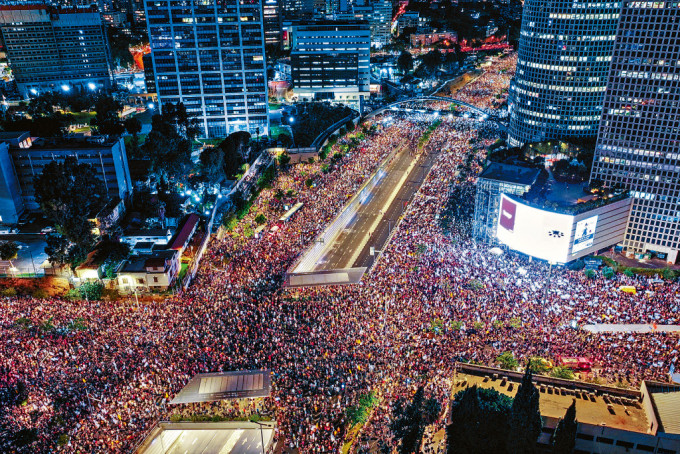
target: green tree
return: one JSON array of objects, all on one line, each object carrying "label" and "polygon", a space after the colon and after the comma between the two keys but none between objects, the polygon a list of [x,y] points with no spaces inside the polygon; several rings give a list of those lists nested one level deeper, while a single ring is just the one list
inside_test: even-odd
[{"label": "green tree", "polygon": [[438,399],[432,397],[425,400],[423,407],[423,415],[425,424],[428,425],[434,423],[437,419],[441,411],[441,404]]},{"label": "green tree", "polygon": [[537,441],[542,429],[542,422],[539,407],[539,392],[532,381],[532,377],[531,368],[527,365],[526,370],[513,402],[508,423],[508,437],[506,441],[506,447],[508,452],[520,454],[531,453],[535,451]]},{"label": "green tree", "polygon": [[5,261],[12,260],[17,256],[19,250],[19,246],[15,242],[11,241],[0,241],[0,259]]},{"label": "green tree", "polygon": [[107,135],[119,135],[123,133],[125,128],[119,116],[119,112],[123,107],[121,103],[109,95],[105,95],[98,98],[95,104],[95,110],[96,114],[90,123],[95,129],[97,133]]},{"label": "green tree", "polygon": [[511,370],[515,370],[519,365],[518,361],[514,356],[512,352],[502,352],[496,359],[502,369]]},{"label": "green tree", "polygon": [[131,117],[126,119],[123,123],[124,128],[128,133],[132,135],[130,154],[132,156],[138,156],[139,152],[139,134],[142,129],[142,125],[139,119],[135,117]]},{"label": "green tree", "polygon": [[423,386],[419,387],[410,403],[406,404],[403,399],[398,401],[393,410],[393,421],[391,427],[396,440],[400,441],[398,452],[401,454],[408,454],[417,452],[421,440],[424,432],[423,404],[424,402],[424,391]]},{"label": "green tree", "polygon": [[[88,219],[90,214],[99,210],[104,205],[103,182],[97,178],[94,170],[91,165],[78,163],[75,157],[68,157],[62,162],[54,161],[45,166],[42,173],[35,178],[34,183],[36,201],[40,204],[43,214],[54,223],[57,229],[70,243],[67,261],[72,265],[84,259],[94,244],[94,236],[92,232],[92,226]],[[55,258],[60,256],[59,251],[63,247],[63,242],[55,250]],[[53,239],[53,245],[58,245],[57,241]]]},{"label": "green tree", "polygon": [[207,147],[200,153],[200,166],[201,173],[210,183],[217,183],[221,181],[226,177],[224,159],[224,152],[222,149],[213,147]]},{"label": "green tree", "polygon": [[570,380],[574,380],[574,374],[573,370],[567,367],[557,366],[552,369],[550,374],[552,377]]},{"label": "green tree", "polygon": [[49,234],[46,239],[45,253],[48,255],[50,262],[53,266],[67,264],[68,252],[70,244],[68,240],[60,234]]},{"label": "green tree", "polygon": [[615,275],[614,270],[610,267],[604,267],[602,271],[603,276],[608,279],[612,279]]},{"label": "green tree", "polygon": [[152,117],[152,128],[141,148],[141,155],[151,161],[151,170],[159,173],[162,178],[184,180],[191,166],[191,142],[192,138],[184,132],[188,130],[191,134],[195,133],[191,120],[182,119],[186,111],[181,102],[176,105],[168,104],[164,106],[163,114],[157,114]]},{"label": "green tree", "polygon": [[398,69],[404,73],[410,72],[413,68],[413,58],[411,54],[407,51],[403,50],[399,56],[397,61],[397,65]]},{"label": "green tree", "polygon": [[575,446],[577,427],[575,401],[574,399],[566,412],[564,418],[559,421],[552,439],[552,454],[569,454],[573,453]]},{"label": "green tree", "polygon": [[455,394],[451,407],[451,424],[446,428],[447,436],[447,454],[471,454],[504,453],[508,427],[508,420],[512,403],[511,398],[492,389],[480,388],[473,386]]},{"label": "green tree", "polygon": [[278,163],[281,168],[286,168],[289,164],[291,160],[290,154],[286,153],[282,153],[282,154],[278,156],[277,161],[278,159]]}]

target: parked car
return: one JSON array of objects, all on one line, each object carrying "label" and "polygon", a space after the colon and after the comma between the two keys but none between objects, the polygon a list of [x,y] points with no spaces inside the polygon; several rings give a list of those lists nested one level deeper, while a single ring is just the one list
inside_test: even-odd
[{"label": "parked car", "polygon": [[41,234],[55,233],[56,231],[56,229],[55,228],[51,226],[48,226],[41,229]]},{"label": "parked car", "polygon": [[5,226],[0,226],[0,234],[16,234],[18,233],[18,229],[13,227]]}]

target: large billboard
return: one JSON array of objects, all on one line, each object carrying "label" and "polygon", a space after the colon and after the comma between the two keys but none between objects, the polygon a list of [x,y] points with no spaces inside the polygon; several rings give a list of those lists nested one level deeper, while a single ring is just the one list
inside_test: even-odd
[{"label": "large billboard", "polygon": [[499,217],[497,229],[497,237],[499,241],[513,249],[534,257],[557,263],[565,263],[569,255],[571,237],[573,225],[573,216],[546,211],[518,202],[502,194],[501,199]]},{"label": "large billboard", "polygon": [[572,253],[575,253],[593,246],[594,238],[598,220],[598,216],[596,215],[580,221],[576,223],[574,241],[572,249]]},{"label": "large billboard", "polygon": [[505,194],[501,194],[500,207],[497,223],[497,239],[510,248],[533,257],[556,263],[566,263],[622,241],[624,236],[632,199],[627,198],[572,215],[553,212],[531,206],[526,203]]}]

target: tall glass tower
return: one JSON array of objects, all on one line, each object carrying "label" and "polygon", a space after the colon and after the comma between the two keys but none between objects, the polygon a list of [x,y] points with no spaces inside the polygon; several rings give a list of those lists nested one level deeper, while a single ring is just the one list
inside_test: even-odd
[{"label": "tall glass tower", "polygon": [[631,252],[655,252],[664,254],[669,262],[676,263],[680,244],[680,9],[678,2],[644,2],[624,0],[618,33],[613,52],[613,56],[591,176],[591,182],[598,180],[608,187],[621,186],[628,188],[634,198],[624,246]]},{"label": "tall glass tower", "polygon": [[509,135],[509,145],[516,146],[544,140],[596,136],[601,113],[602,103],[619,17],[620,1],[605,2],[576,0],[525,0],[524,5],[516,74],[510,86],[509,101],[510,118]]},{"label": "tall glass tower", "polygon": [[183,102],[188,112],[198,117],[204,137],[222,137],[230,133],[243,130],[264,135],[268,134],[267,88],[264,49],[263,13],[260,0],[207,0],[195,1],[173,0],[145,0],[145,8],[152,59],[159,104]]}]

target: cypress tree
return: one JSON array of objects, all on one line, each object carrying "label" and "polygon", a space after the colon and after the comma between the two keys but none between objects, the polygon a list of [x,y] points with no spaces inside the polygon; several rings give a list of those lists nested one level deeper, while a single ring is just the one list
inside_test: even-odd
[{"label": "cypress tree", "polygon": [[552,450],[553,454],[570,454],[574,452],[577,428],[575,401],[574,399],[566,412],[564,418],[559,421],[552,439]]},{"label": "cypress tree", "polygon": [[506,443],[507,452],[517,454],[526,454],[533,453],[536,448],[536,443],[541,432],[542,424],[539,407],[539,392],[532,382],[532,377],[531,368],[527,365],[524,376],[514,399],[510,412],[508,437]]}]

